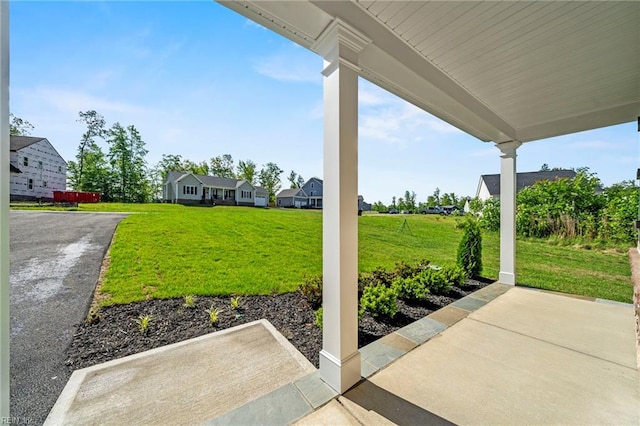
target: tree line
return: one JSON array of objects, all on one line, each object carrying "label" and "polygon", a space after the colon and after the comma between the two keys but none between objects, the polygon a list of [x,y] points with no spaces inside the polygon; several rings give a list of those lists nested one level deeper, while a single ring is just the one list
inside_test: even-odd
[{"label": "tree line", "polygon": [[[275,196],[282,186],[281,176],[284,171],[274,162],[268,162],[260,168],[250,159],[238,161],[237,166],[231,154],[225,154],[213,157],[208,161],[196,162],[175,154],[163,154],[161,160],[155,166],[149,166],[146,160],[147,150],[143,139],[134,125],[124,126],[116,122],[108,129],[104,116],[93,110],[80,112],[78,121],[84,123],[86,129],[80,140],[75,159],[68,162],[68,183],[71,188],[78,191],[99,192],[103,201],[126,202],[135,202],[140,203],[160,200],[162,192],[162,185],[169,172],[190,172],[196,174],[245,180],[254,185],[258,185],[268,190],[270,202],[275,202]],[[12,134],[27,134],[34,127],[25,120],[12,116],[11,127]],[[299,187],[304,183],[304,179],[292,170],[288,178],[292,188]],[[100,140],[106,144],[107,150],[103,150]]]},{"label": "tree line", "polygon": [[430,194],[424,202],[420,202],[416,200],[417,196],[414,191],[405,190],[404,197],[399,197],[393,196],[390,204],[386,205],[380,201],[378,201],[372,204],[372,210],[383,213],[393,209],[400,210],[406,210],[415,213],[420,211],[429,207],[444,206],[448,206],[452,205],[462,209],[467,201],[470,197],[456,195],[454,192],[446,193],[442,193],[437,187],[431,196]]}]

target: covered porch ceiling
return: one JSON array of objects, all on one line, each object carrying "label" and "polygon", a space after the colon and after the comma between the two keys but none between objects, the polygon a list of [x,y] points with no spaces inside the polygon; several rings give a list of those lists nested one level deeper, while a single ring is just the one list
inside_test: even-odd
[{"label": "covered porch ceiling", "polygon": [[503,142],[514,140],[525,142],[633,121],[640,115],[640,2],[634,1],[446,1],[313,1],[262,1],[222,0],[222,4],[319,54],[323,52],[323,42],[330,27],[337,22],[351,27],[365,45],[356,62],[359,75],[483,141]]}]

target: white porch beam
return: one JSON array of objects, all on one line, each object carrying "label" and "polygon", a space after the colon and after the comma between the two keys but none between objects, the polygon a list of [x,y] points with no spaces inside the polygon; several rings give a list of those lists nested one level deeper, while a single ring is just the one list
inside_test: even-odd
[{"label": "white porch beam", "polygon": [[0,157],[3,161],[0,165],[0,325],[0,417],[7,420],[10,416],[9,407],[10,364],[9,359],[10,352],[9,348],[10,340],[10,309],[9,254],[9,193],[10,187],[9,182],[10,178],[9,165],[10,154],[9,105],[9,1],[0,1]]},{"label": "white porch beam", "polygon": [[515,262],[516,254],[516,224],[515,220],[516,206],[516,150],[522,143],[518,141],[510,141],[497,144],[496,145],[501,152],[500,197],[500,261],[499,282],[504,284],[515,285],[516,283]]},{"label": "white porch beam", "polygon": [[337,392],[343,393],[358,382],[361,377],[361,361],[358,349],[358,304],[357,281],[358,255],[357,177],[358,149],[358,89],[357,54],[369,42],[364,37],[340,22],[336,22],[321,36],[325,61],[323,90],[324,112],[324,150],[323,249],[323,348],[320,354],[320,377]]}]

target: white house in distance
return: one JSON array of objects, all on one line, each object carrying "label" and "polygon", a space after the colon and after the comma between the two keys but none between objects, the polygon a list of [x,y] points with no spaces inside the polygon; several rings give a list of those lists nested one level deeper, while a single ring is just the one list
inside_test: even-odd
[{"label": "white house in distance", "polygon": [[67,164],[50,142],[46,138],[25,136],[10,136],[10,201],[31,201],[38,200],[53,201],[53,191],[66,191],[66,184]]},{"label": "white house in distance", "polygon": [[[573,179],[576,175],[575,171],[563,169],[560,170],[541,171],[533,172],[517,173],[516,178],[516,191],[519,191],[526,187],[534,185],[537,181],[564,179]],[[500,198],[500,174],[492,174],[490,175],[481,175],[479,181],[476,194],[476,197],[484,201],[490,198]]]},{"label": "white house in distance", "polygon": [[266,189],[253,185],[246,180],[242,180],[194,174],[189,172],[181,172],[171,171],[167,175],[163,184],[163,201],[172,203],[189,204],[199,203],[217,205],[248,206],[267,206],[269,195]]}]

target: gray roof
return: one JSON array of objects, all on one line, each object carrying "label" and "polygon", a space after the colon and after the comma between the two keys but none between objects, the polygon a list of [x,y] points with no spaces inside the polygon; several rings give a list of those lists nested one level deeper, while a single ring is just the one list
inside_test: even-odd
[{"label": "gray roof", "polygon": [[10,165],[10,173],[22,173],[21,170],[20,170],[16,167],[11,164]]},{"label": "gray roof", "polygon": [[[526,187],[531,186],[536,182],[544,180],[553,180],[565,178],[571,179],[576,176],[576,172],[572,170],[561,170],[543,171],[533,172],[517,173],[516,180],[517,192]],[[484,182],[491,196],[496,196],[500,195],[500,174],[492,174],[490,175],[481,175],[480,180]]]},{"label": "gray roof", "polygon": [[[206,175],[202,175],[190,173],[191,172],[169,171],[165,180],[166,181],[176,181],[182,179],[186,175],[191,174],[203,183],[204,186],[219,188],[234,189],[238,187],[243,183],[249,181],[230,178],[218,177]],[[254,186],[255,190],[260,190],[267,191],[262,188]]]},{"label": "gray roof", "polygon": [[38,142],[47,139],[42,137],[19,136],[11,135],[10,138],[10,151],[16,151],[24,148]]},{"label": "gray roof", "polygon": [[277,195],[278,198],[299,197],[307,197],[306,193],[300,188],[291,188],[289,189],[285,189],[279,192]]}]

